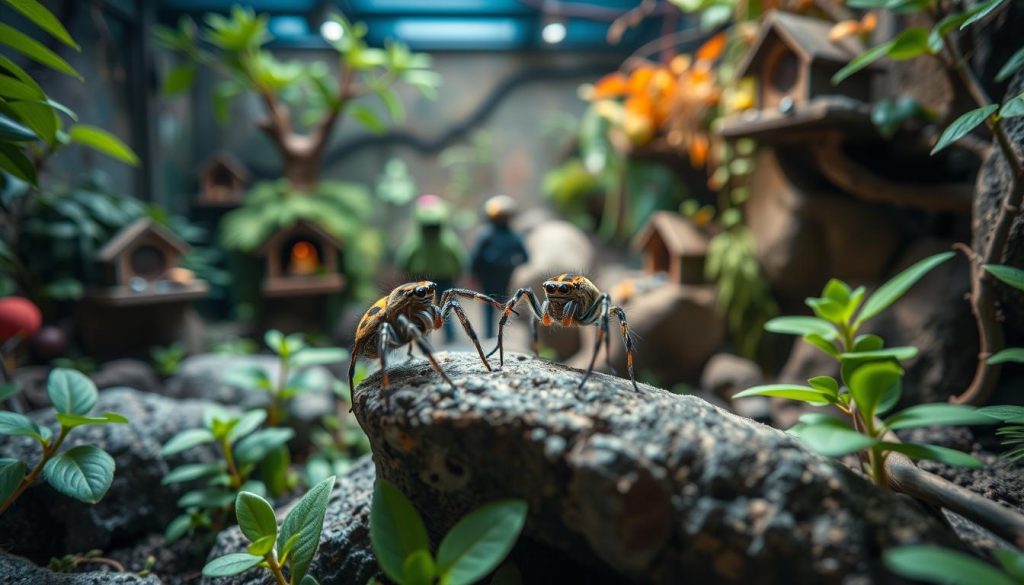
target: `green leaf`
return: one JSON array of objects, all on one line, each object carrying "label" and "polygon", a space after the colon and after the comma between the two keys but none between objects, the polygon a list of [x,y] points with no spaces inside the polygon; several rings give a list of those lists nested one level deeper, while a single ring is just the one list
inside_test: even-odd
[{"label": "green leaf", "polygon": [[833,397],[828,393],[814,387],[789,384],[772,384],[756,386],[734,394],[733,399],[755,396],[773,396],[806,402],[813,405],[827,405]]},{"label": "green leaf", "polygon": [[995,78],[996,83],[1000,83],[1007,80],[1021,68],[1024,64],[1024,48],[1021,48],[1012,55],[998,72]]},{"label": "green leaf", "polygon": [[839,392],[839,385],[836,380],[829,376],[818,376],[808,380],[810,386],[827,394],[834,397],[838,396]]},{"label": "green leaf", "polygon": [[235,456],[238,462],[244,464],[250,463],[255,464],[264,459],[270,452],[287,443],[294,435],[294,430],[287,428],[271,428],[258,431],[240,440],[235,447]]},{"label": "green leaf", "polygon": [[0,435],[15,436],[27,436],[32,437],[41,442],[45,442],[49,440],[51,434],[48,428],[42,427],[22,414],[6,411],[0,411]]},{"label": "green leaf", "polygon": [[849,386],[857,407],[863,416],[870,419],[877,413],[879,405],[887,395],[891,393],[893,389],[901,386],[903,371],[897,364],[888,361],[864,364],[852,373]]},{"label": "green leaf", "polygon": [[0,96],[24,100],[46,100],[45,94],[37,88],[5,75],[0,75]]},{"label": "green leaf", "polygon": [[276,539],[277,531],[277,523],[274,511],[270,504],[263,498],[251,492],[242,491],[238,494],[235,505],[237,521],[242,532],[250,541],[254,542],[261,538],[269,536]]},{"label": "green leaf", "polygon": [[96,447],[84,445],[73,448],[50,460],[44,465],[43,474],[47,481],[60,493],[87,503],[96,504],[105,494],[112,483],[115,466],[113,458],[106,452]]},{"label": "green leaf", "polygon": [[12,112],[41,139],[50,144],[56,143],[60,123],[52,107],[46,104],[25,101],[9,102],[6,107]]},{"label": "green leaf", "polygon": [[965,13],[970,15],[960,27],[961,30],[983,19],[1005,2],[1005,0],[987,0],[989,1],[975,5]]},{"label": "green leaf", "polygon": [[1020,290],[1024,291],[1024,270],[1004,265],[986,264],[983,268],[1002,282]]},{"label": "green leaf", "polygon": [[826,339],[834,339],[837,335],[834,326],[829,322],[819,318],[803,316],[774,317],[764,324],[764,329],[767,331],[780,334],[799,335],[801,336],[813,333],[821,336]]},{"label": "green leaf", "polygon": [[110,412],[106,412],[99,416],[89,416],[73,414],[66,414],[58,413],[56,417],[59,423],[65,427],[70,429],[82,426],[102,424],[124,424],[129,422],[127,418],[119,414]]},{"label": "green leaf", "polygon": [[87,146],[131,165],[138,166],[140,161],[134,152],[118,138],[106,131],[97,127],[81,124],[76,124],[70,128],[68,135],[71,141]]},{"label": "green leaf", "polygon": [[24,142],[36,140],[40,138],[29,128],[7,116],[0,114],[0,140],[7,142]]},{"label": "green leaf", "polygon": [[832,85],[837,85],[857,72],[869,66],[887,55],[892,49],[895,43],[895,38],[893,40],[878,46],[872,48],[863,53],[851,61],[837,72],[831,79]]},{"label": "green leaf", "polygon": [[320,585],[319,581],[313,576],[307,574],[302,578],[300,585]]},{"label": "green leaf", "polygon": [[822,298],[828,299],[836,303],[841,306],[845,306],[850,301],[851,289],[846,283],[837,279],[831,278],[823,289]]},{"label": "green leaf", "polygon": [[207,563],[202,570],[202,574],[207,577],[225,577],[237,575],[255,567],[264,560],[262,557],[253,555],[246,553],[232,553],[214,559]]},{"label": "green leaf", "polygon": [[987,363],[992,365],[1011,362],[1018,363],[1024,363],[1024,348],[1008,348],[998,352],[989,358],[988,358]]},{"label": "green leaf", "polygon": [[853,353],[862,354],[878,350],[882,350],[884,347],[884,339],[878,335],[872,334],[858,335],[854,341]]},{"label": "green leaf", "polygon": [[503,500],[485,505],[464,517],[450,530],[439,545],[437,559],[438,571],[449,585],[467,585],[477,582],[496,568],[512,549],[524,525],[528,509],[526,501],[521,500]]},{"label": "green leaf", "polygon": [[299,535],[290,553],[289,565],[292,582],[299,581],[305,576],[318,548],[328,502],[335,483],[335,477],[332,476],[314,486],[292,509],[283,522],[279,531],[278,546],[283,546],[282,540],[285,544],[295,535]]},{"label": "green leaf", "polygon": [[170,544],[179,540],[193,527],[193,523],[191,515],[187,514],[183,514],[176,517],[169,523],[164,532],[165,545]]},{"label": "green leaf", "polygon": [[267,346],[273,351],[278,354],[282,354],[285,350],[285,336],[281,331],[275,330],[268,330],[264,336],[264,340]]},{"label": "green leaf", "polygon": [[15,491],[25,476],[27,471],[27,466],[21,461],[10,458],[0,458],[0,503],[5,502],[10,495]]},{"label": "green leaf", "polygon": [[886,450],[900,452],[915,460],[923,459],[936,461],[950,465],[964,467],[975,468],[982,467],[982,463],[973,457],[960,451],[934,445],[883,442],[878,445]]},{"label": "green leaf", "polygon": [[[32,162],[22,153],[21,149],[11,144],[7,144],[0,142],[0,169],[16,177],[21,180],[33,185],[37,184],[37,179],[36,170]],[[3,133],[0,129],[0,141],[3,140]]]},{"label": "green leaf", "polygon": [[405,559],[419,550],[429,550],[430,544],[422,519],[412,504],[395,485],[378,477],[371,506],[370,523],[370,537],[373,550],[381,568],[388,577],[397,582],[403,581]]},{"label": "green leaf", "polygon": [[393,90],[389,88],[383,88],[378,91],[377,95],[381,100],[385,106],[392,120],[397,123],[401,123],[404,119],[405,115],[404,109],[401,101],[397,93]]},{"label": "green leaf", "polygon": [[1024,94],[1019,94],[1002,105],[999,115],[1003,118],[1010,118],[1024,116]]},{"label": "green leaf", "polygon": [[840,355],[840,353],[833,343],[818,334],[811,333],[804,335],[802,339],[806,342],[822,351],[832,357],[838,359]]},{"label": "green leaf", "polygon": [[8,46],[20,53],[39,63],[59,72],[75,77],[81,80],[82,76],[62,58],[44,45],[6,24],[0,23],[0,43]]},{"label": "green leaf", "polygon": [[38,26],[65,44],[79,51],[81,49],[72,38],[66,29],[54,15],[46,8],[36,0],[3,0],[8,4]]},{"label": "green leaf", "polygon": [[996,420],[974,408],[969,406],[944,403],[924,404],[912,406],[889,417],[885,422],[886,426],[891,429],[899,429],[914,428],[938,425],[975,425],[996,424]]},{"label": "green leaf", "polygon": [[343,363],[348,359],[349,353],[346,349],[340,348],[305,348],[293,356],[292,361],[292,365],[296,367],[301,367],[315,365],[326,365]]},{"label": "green leaf", "polygon": [[232,504],[235,500],[235,493],[221,489],[209,488],[210,489],[195,490],[185,493],[177,502],[178,507],[183,508],[201,508],[222,509]]},{"label": "green leaf", "polygon": [[64,368],[56,368],[50,373],[47,383],[47,392],[58,413],[84,415],[93,408],[98,398],[98,393],[95,385],[87,376],[75,370]]},{"label": "green leaf", "polygon": [[1016,585],[1015,581],[994,567],[985,562],[955,550],[928,545],[911,545],[888,550],[883,556],[885,566],[891,571],[906,578],[950,585]]},{"label": "green leaf", "polygon": [[193,86],[197,75],[197,66],[193,63],[186,63],[173,68],[164,79],[162,89],[162,93],[166,96],[173,96],[188,90]]},{"label": "green leaf", "polygon": [[267,536],[260,537],[247,546],[246,551],[250,554],[262,557],[274,549],[276,539],[276,535],[265,535]]},{"label": "green leaf", "polygon": [[810,307],[817,317],[832,323],[837,323],[842,322],[845,311],[845,305],[831,299],[821,298],[808,298],[805,302]]},{"label": "green leaf", "polygon": [[900,346],[895,347],[866,351],[861,351],[847,352],[840,354],[841,359],[848,360],[856,359],[867,360],[873,360],[890,358],[902,361],[908,360],[914,358],[918,352],[918,348],[911,346]]},{"label": "green leaf", "polygon": [[181,483],[212,476],[222,472],[224,467],[217,463],[193,463],[179,466],[173,469],[166,474],[161,481],[161,485],[169,485],[177,483]]},{"label": "green leaf", "polygon": [[896,37],[891,42],[891,46],[887,54],[890,59],[897,60],[905,60],[915,58],[930,52],[928,41],[929,31],[920,27],[913,27],[904,30]]},{"label": "green leaf", "polygon": [[879,314],[901,297],[916,283],[935,267],[953,257],[954,252],[945,252],[921,260],[897,275],[879,287],[866,301],[857,318],[858,325]]},{"label": "green leaf", "polygon": [[352,108],[352,113],[353,117],[369,130],[374,133],[380,134],[386,132],[387,126],[374,111],[364,104],[358,104]]},{"label": "green leaf", "polygon": [[997,549],[991,552],[1004,569],[1009,574],[1020,582],[1024,580],[1024,554],[1010,549]]},{"label": "green leaf", "polygon": [[1024,406],[1002,405],[997,405],[993,406],[986,406],[977,410],[986,415],[1000,420],[1006,422],[1024,422]]},{"label": "green leaf", "polygon": [[161,455],[165,457],[176,454],[202,444],[210,443],[215,440],[214,436],[208,429],[189,429],[180,432],[169,440],[161,449]]},{"label": "green leaf", "polygon": [[877,444],[877,440],[844,426],[830,422],[820,423],[801,423],[794,426],[788,432],[798,438],[820,454],[830,457],[840,457],[872,446]]},{"label": "green leaf", "polygon": [[405,559],[403,563],[403,578],[401,581],[402,585],[432,585],[435,581],[437,574],[437,567],[433,558],[428,550],[421,549],[414,552]]},{"label": "green leaf", "polygon": [[249,434],[258,428],[267,419],[267,411],[262,409],[255,409],[245,413],[226,435],[226,439],[230,444],[234,444],[237,440]]},{"label": "green leaf", "polygon": [[20,383],[15,381],[8,381],[10,382],[0,383],[0,402],[3,402],[19,393],[22,388]]},{"label": "green leaf", "polygon": [[945,129],[931,153],[933,155],[965,136],[985,121],[998,110],[999,105],[995,104],[991,104],[968,111],[956,119],[950,126]]}]

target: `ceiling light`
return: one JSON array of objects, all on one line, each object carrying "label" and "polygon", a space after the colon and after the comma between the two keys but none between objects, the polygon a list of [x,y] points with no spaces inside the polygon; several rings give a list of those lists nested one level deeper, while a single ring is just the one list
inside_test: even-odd
[{"label": "ceiling light", "polygon": [[562,42],[566,37],[567,32],[565,24],[561,22],[550,22],[543,26],[541,33],[543,41],[548,44],[557,44]]},{"label": "ceiling light", "polygon": [[334,20],[325,20],[320,27],[320,34],[327,42],[335,42],[340,40],[344,34],[344,30],[341,24]]}]

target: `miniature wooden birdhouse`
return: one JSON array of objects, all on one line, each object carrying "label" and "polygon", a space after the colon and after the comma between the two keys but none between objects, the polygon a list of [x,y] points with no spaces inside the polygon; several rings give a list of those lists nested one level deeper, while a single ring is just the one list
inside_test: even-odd
[{"label": "miniature wooden birdhouse", "polygon": [[644,268],[648,274],[667,273],[669,282],[684,284],[705,284],[704,265],[707,252],[709,237],[688,219],[678,213],[663,211],[654,213],[643,228],[633,240],[633,248],[644,254]]},{"label": "miniature wooden birdhouse", "polygon": [[[148,218],[142,218],[124,228],[99,250],[97,258],[103,267],[105,279],[102,290],[106,290],[105,296],[129,301],[136,305],[141,299],[170,293],[177,295],[198,292],[205,293],[205,284],[182,276],[181,261],[190,248],[187,244],[164,227]],[[197,288],[189,285],[202,285]]]},{"label": "miniature wooden birdhouse", "polygon": [[737,70],[737,77],[752,76],[758,78],[758,110],[778,110],[785,113],[822,96],[841,96],[865,102],[870,100],[870,82],[872,67],[857,73],[837,85],[832,84],[831,78],[864,50],[854,38],[848,38],[834,43],[828,38],[832,23],[824,20],[782,12],[772,11],[765,17],[754,43]]},{"label": "miniature wooden birdhouse", "polygon": [[344,286],[344,279],[339,269],[338,256],[343,244],[332,235],[313,222],[301,220],[290,226],[280,229],[267,240],[259,251],[266,261],[266,275],[262,290],[266,297],[309,296],[326,294],[341,291]]},{"label": "miniature wooden birdhouse", "polygon": [[213,206],[238,206],[242,201],[249,178],[249,172],[243,164],[233,156],[227,153],[220,153],[208,159],[199,170],[199,202],[204,205]]}]

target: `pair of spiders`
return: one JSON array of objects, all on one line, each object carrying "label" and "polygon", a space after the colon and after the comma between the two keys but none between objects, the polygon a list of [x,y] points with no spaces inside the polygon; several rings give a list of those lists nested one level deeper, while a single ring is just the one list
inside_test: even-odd
[{"label": "pair of spiders", "polygon": [[[545,326],[559,325],[566,327],[593,325],[597,327],[597,339],[588,368],[580,383],[580,388],[591,375],[602,343],[608,351],[610,345],[609,324],[613,315],[617,320],[626,351],[628,373],[634,389],[638,391],[633,368],[634,347],[625,313],[622,308],[611,303],[609,295],[601,291],[586,277],[573,274],[562,274],[543,283],[544,297],[543,304],[530,288],[521,288],[504,304],[485,294],[466,289],[455,288],[444,291],[438,305],[436,283],[425,281],[403,284],[373,304],[359,322],[349,368],[349,387],[354,389],[354,375],[357,359],[361,356],[380,359],[384,388],[388,386],[388,351],[408,345],[411,354],[413,344],[419,348],[436,372],[455,389],[454,384],[434,357],[427,333],[440,328],[453,312],[475,347],[487,371],[492,370],[487,358],[495,352],[499,352],[500,368],[503,364],[503,329],[513,314],[518,314],[515,308],[523,298],[527,299],[531,315],[531,327],[534,352],[537,347],[537,322]],[[485,356],[475,332],[459,302],[459,298],[484,301],[501,310],[496,347]]]}]

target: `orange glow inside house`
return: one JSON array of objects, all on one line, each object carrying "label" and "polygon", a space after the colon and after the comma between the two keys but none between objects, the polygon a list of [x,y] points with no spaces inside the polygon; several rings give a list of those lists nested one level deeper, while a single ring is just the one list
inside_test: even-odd
[{"label": "orange glow inside house", "polygon": [[320,266],[317,250],[312,244],[306,241],[300,241],[292,245],[288,267],[289,274],[294,275],[303,276],[315,274],[318,270]]}]

